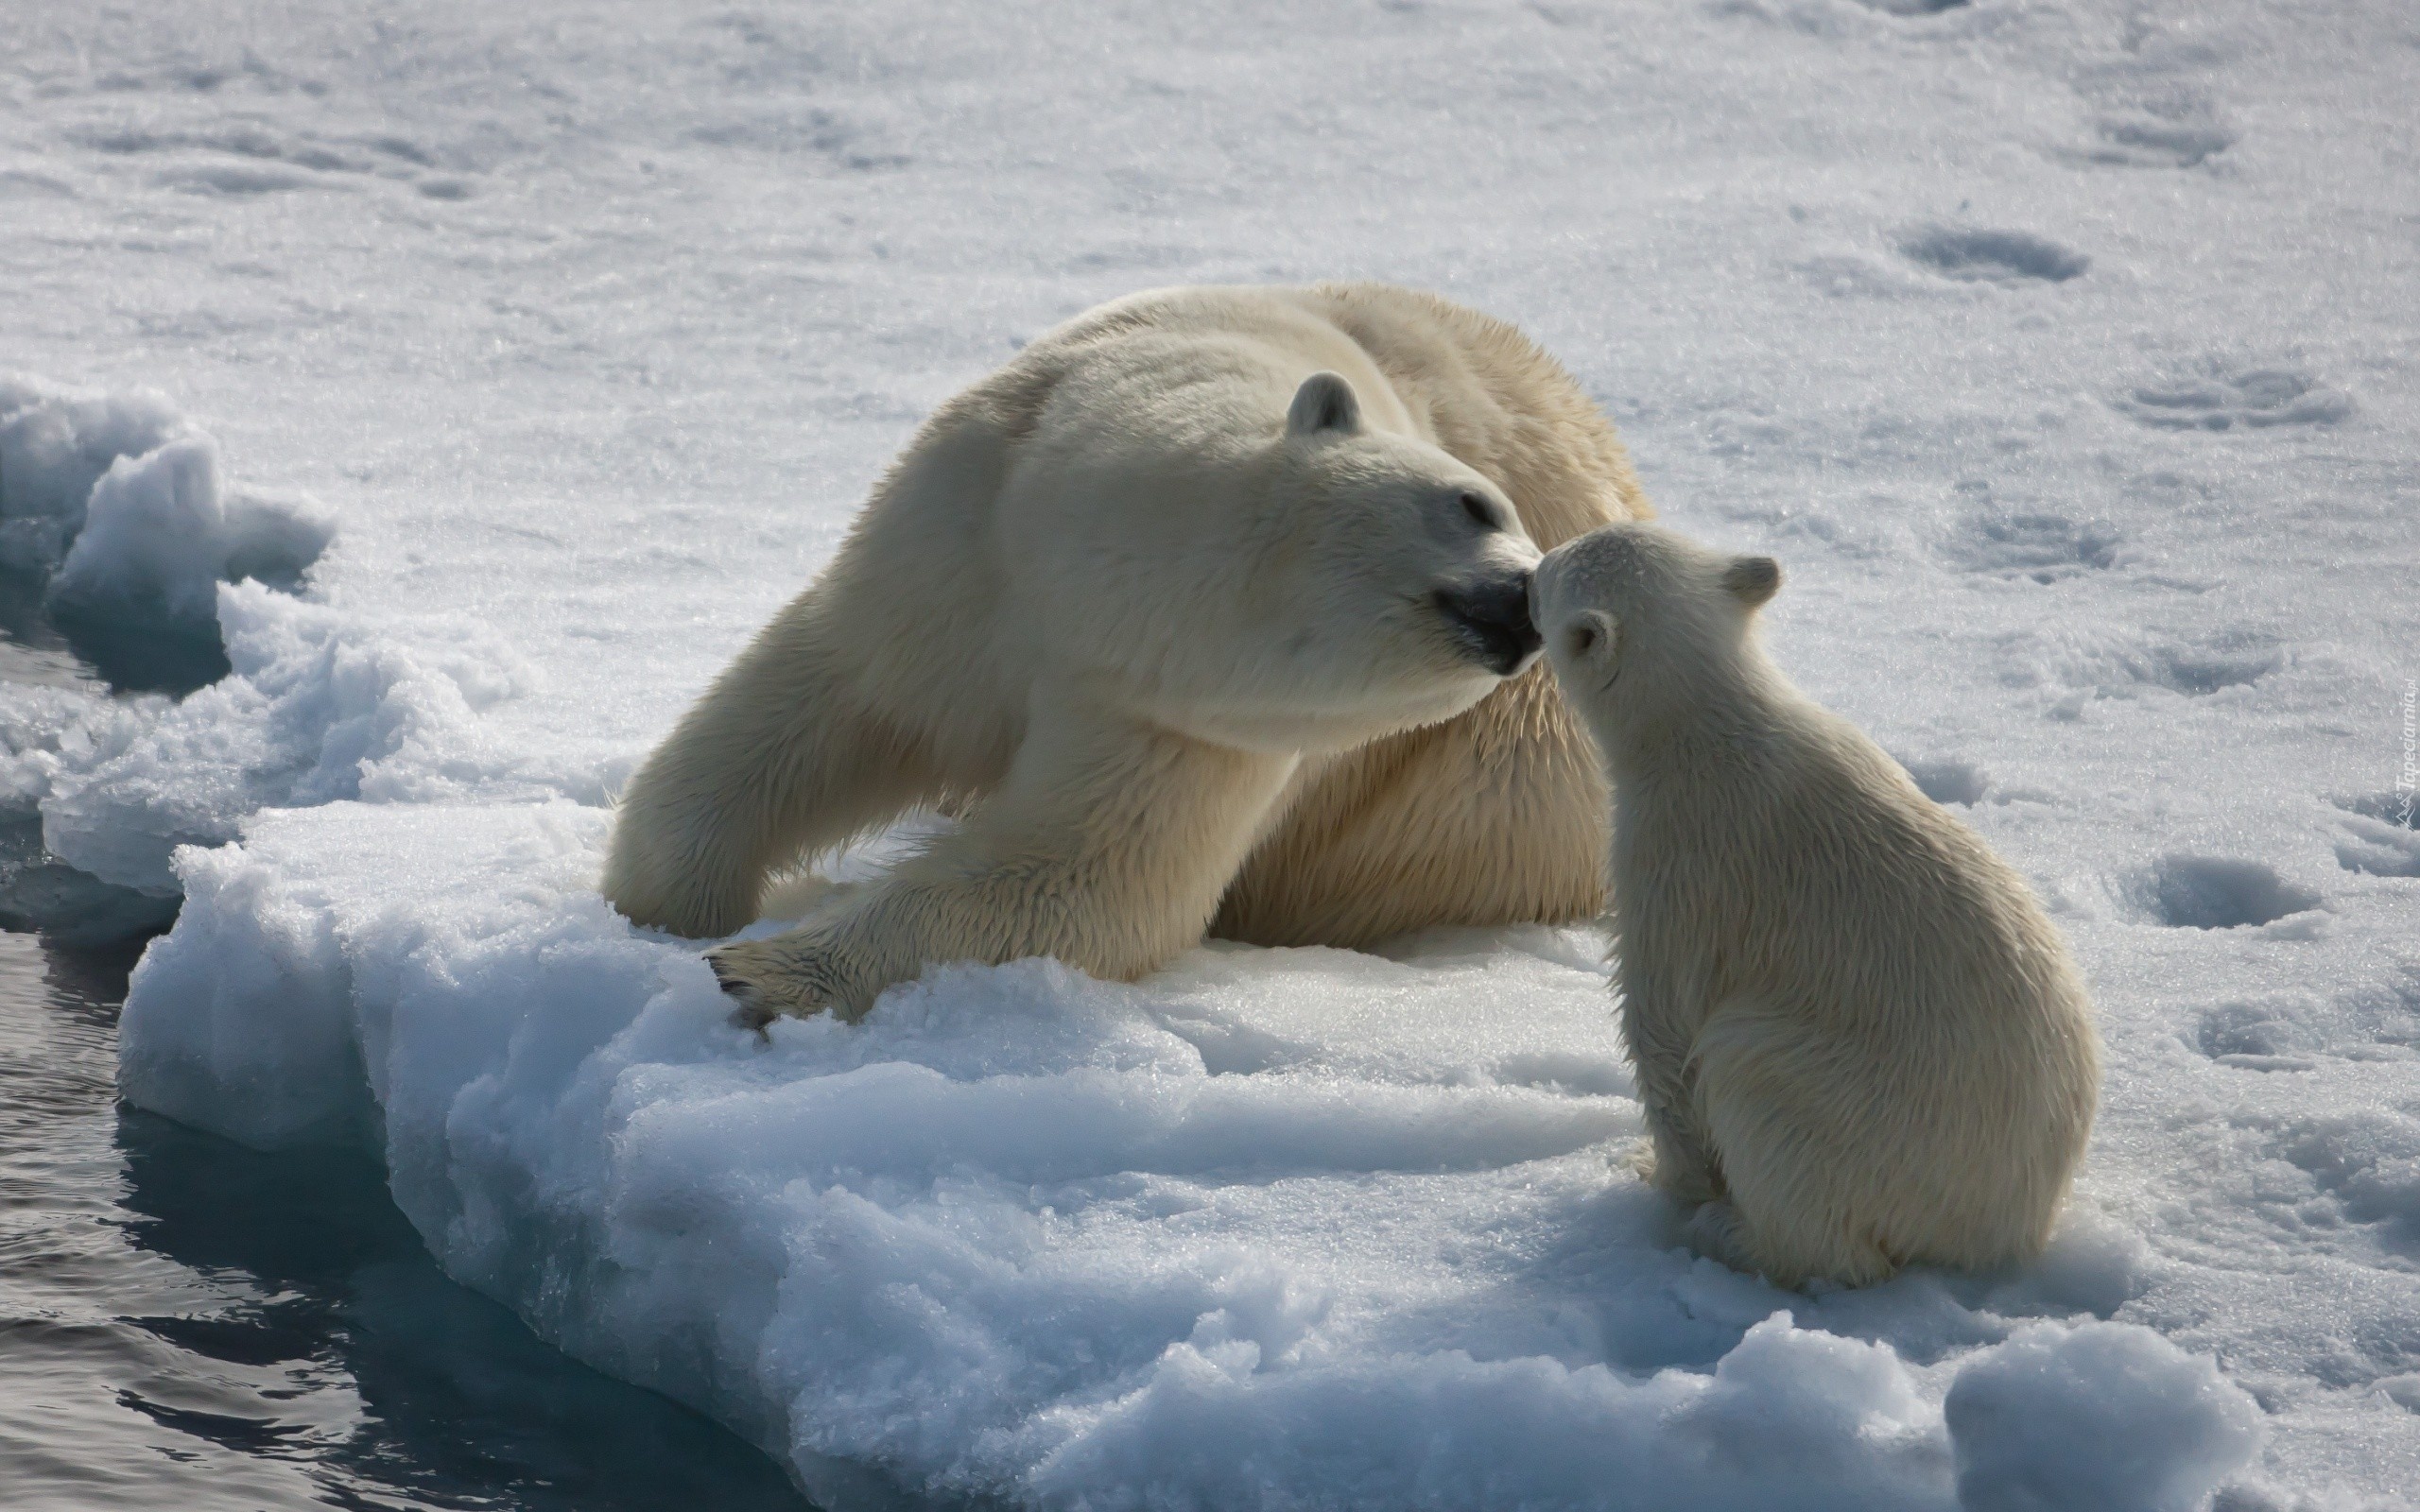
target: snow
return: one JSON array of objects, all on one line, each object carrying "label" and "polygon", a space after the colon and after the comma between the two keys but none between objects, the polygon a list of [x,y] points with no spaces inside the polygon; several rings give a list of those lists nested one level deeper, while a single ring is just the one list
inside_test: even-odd
[{"label": "snow", "polygon": [[[2420,634],[2414,24],[2399,6],[1741,0],[1717,5],[1060,6],[1041,14],[937,1],[813,9],[436,3],[399,17],[220,0],[102,19],[62,0],[25,0],[0,44],[0,261],[9,270],[0,385],[0,552],[59,601],[152,605],[163,636],[215,625],[226,675],[179,700],[58,679],[0,693],[0,803],[48,847],[43,885],[184,904],[141,967],[123,1027],[123,1086],[134,1102],[258,1144],[365,1139],[440,1263],[582,1358],[699,1404],[765,1445],[832,1505],[944,1491],[1034,1505],[2196,1507],[2305,1512],[2406,1505],[2420,1468],[2420,866],[2408,734]],[[916,417],[1059,318],[1143,285],[1338,276],[1431,285],[1523,324],[1608,406],[1674,524],[1786,564],[1770,634],[1790,674],[1876,736],[2037,883],[2092,976],[2109,1048],[2103,1111],[2077,1199],[2044,1262],[2001,1277],[1915,1274],[1864,1292],[1781,1293],[1687,1255],[1672,1214],[1626,1168],[1639,1122],[1587,932],[1447,934],[1369,955],[1207,947],[1132,988],[1035,963],[942,971],[888,996],[866,1023],[733,1030],[693,946],[630,930],[593,893],[608,795],[720,662],[818,566]]]}]

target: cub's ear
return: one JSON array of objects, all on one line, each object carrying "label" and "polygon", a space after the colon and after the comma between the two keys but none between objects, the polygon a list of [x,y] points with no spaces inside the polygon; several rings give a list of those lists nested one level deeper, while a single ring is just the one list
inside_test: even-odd
[{"label": "cub's ear", "polygon": [[1329,431],[1350,434],[1360,430],[1360,409],[1356,394],[1347,380],[1336,372],[1322,370],[1305,379],[1291,404],[1288,419],[1288,435],[1304,436]]},{"label": "cub's ear", "polygon": [[1762,606],[1775,594],[1781,583],[1781,574],[1778,564],[1772,558],[1757,556],[1735,558],[1726,567],[1721,577],[1722,586],[1747,608],[1753,609]]}]

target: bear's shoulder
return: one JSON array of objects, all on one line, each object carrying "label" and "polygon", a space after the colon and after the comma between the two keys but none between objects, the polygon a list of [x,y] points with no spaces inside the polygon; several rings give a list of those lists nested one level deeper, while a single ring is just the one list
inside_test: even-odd
[{"label": "bear's shoulder", "polygon": [[1328,283],[1301,291],[1301,296],[1368,353],[1445,451],[1495,480],[1511,493],[1533,539],[1544,550],[1615,520],[1647,520],[1654,515],[1612,422],[1563,365],[1516,326],[1435,294],[1389,284]]}]

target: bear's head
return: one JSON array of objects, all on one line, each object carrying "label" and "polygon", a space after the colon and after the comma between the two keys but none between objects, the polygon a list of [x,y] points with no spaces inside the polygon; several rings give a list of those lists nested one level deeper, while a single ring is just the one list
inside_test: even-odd
[{"label": "bear's head", "polygon": [[1236,744],[1297,749],[1340,748],[1459,714],[1532,662],[1540,643],[1529,617],[1529,577],[1540,555],[1503,490],[1431,443],[1366,421],[1352,385],[1336,373],[1320,371],[1299,385],[1281,430],[1255,443],[1241,478],[1250,544],[1239,557],[1240,590],[1199,596],[1206,620],[1186,654],[1184,725]]},{"label": "bear's head", "polygon": [[1722,690],[1737,688],[1765,665],[1753,642],[1754,614],[1777,593],[1782,575],[1772,558],[1718,552],[1659,525],[1634,522],[1603,527],[1567,542],[1546,557],[1535,570],[1532,592],[1535,621],[1561,688],[1611,751],[1618,736],[1642,725],[1668,728],[1675,716],[1706,707]]}]

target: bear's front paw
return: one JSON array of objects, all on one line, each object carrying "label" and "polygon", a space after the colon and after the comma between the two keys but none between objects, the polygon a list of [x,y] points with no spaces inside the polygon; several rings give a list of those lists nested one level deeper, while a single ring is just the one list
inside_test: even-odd
[{"label": "bear's front paw", "polygon": [[1660,1129],[1654,1132],[1643,1159],[1634,1157],[1634,1168],[1649,1183],[1685,1208],[1693,1208],[1726,1196],[1726,1185],[1718,1168],[1692,1144]]},{"label": "bear's front paw", "polygon": [[735,1000],[735,1022],[757,1029],[783,1016],[807,1017],[830,1008],[850,1022],[860,1016],[843,989],[832,956],[813,945],[784,936],[721,945],[706,953],[705,959],[722,990]]}]

